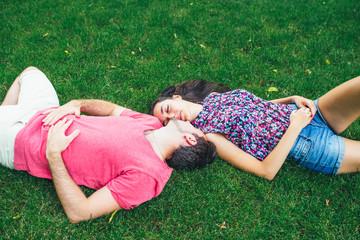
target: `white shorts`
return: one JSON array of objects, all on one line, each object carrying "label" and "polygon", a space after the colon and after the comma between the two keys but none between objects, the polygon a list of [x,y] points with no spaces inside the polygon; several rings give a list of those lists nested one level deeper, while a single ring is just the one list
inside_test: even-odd
[{"label": "white shorts", "polygon": [[20,85],[20,91],[17,105],[10,105],[0,106],[0,164],[12,169],[14,169],[14,148],[16,135],[28,122],[35,113],[40,110],[52,107],[59,106],[59,101],[55,90],[46,75],[39,70],[30,70],[20,75],[19,79]]}]

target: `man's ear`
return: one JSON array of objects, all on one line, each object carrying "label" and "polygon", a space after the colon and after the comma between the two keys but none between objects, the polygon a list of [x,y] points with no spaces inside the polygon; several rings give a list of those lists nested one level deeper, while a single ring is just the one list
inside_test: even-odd
[{"label": "man's ear", "polygon": [[179,95],[173,95],[172,98],[175,99],[181,99],[183,98]]},{"label": "man's ear", "polygon": [[194,135],[190,134],[187,134],[184,136],[187,143],[191,146],[195,146],[197,143],[197,141]]}]

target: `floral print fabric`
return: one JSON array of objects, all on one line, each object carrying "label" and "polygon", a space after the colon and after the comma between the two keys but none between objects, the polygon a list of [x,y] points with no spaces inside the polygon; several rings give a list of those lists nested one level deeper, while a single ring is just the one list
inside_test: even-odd
[{"label": "floral print fabric", "polygon": [[252,155],[256,158],[261,161],[273,150],[280,140],[288,127],[290,123],[290,115],[293,110],[291,106],[270,102],[260,98],[245,90],[239,89],[228,92],[219,94],[211,94],[201,102],[203,108],[192,124],[201,130],[205,133],[222,133],[233,143],[244,151]]}]

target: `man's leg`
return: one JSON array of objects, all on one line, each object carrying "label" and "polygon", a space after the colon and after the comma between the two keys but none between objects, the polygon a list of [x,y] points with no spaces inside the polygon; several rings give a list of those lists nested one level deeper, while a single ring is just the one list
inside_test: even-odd
[{"label": "man's leg", "polygon": [[36,112],[43,109],[59,106],[58,98],[54,88],[44,73],[43,73],[38,69],[34,67],[29,67],[22,72],[10,88],[3,103],[0,107],[0,164],[10,168],[14,168],[14,153],[15,139],[17,134],[27,123]]},{"label": "man's leg", "polygon": [[33,67],[28,67],[17,77],[9,89],[1,105],[1,106],[8,105],[17,105],[18,103],[18,99],[20,91],[20,84],[19,80],[21,75],[31,70],[38,70],[37,68]]}]

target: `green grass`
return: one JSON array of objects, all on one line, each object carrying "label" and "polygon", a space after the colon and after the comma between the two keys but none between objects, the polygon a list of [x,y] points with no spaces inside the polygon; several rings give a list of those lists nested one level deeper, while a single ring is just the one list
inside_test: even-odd
[{"label": "green grass", "polygon": [[[201,78],[224,83],[234,88],[244,88],[267,100],[296,94],[315,99],[337,85],[360,74],[360,2],[356,0],[300,0],[294,1],[270,0],[233,0],[213,1],[158,0],[90,1],[2,0],[0,4],[0,100],[4,97],[8,88],[19,73],[29,65],[37,66],[45,72],[57,90],[61,103],[78,98],[98,98],[114,102],[141,112],[147,112],[148,105],[164,87],[193,78]],[[287,161],[274,180],[270,182],[238,170],[218,158],[214,164],[201,171],[187,172],[174,172],[169,182],[160,196],[130,211],[118,211],[109,224],[110,214],[95,220],[74,225],[69,223],[57,198],[51,181],[32,177],[28,173],[12,171],[0,166],[0,238],[31,239],[218,239],[360,239],[360,177],[358,173],[331,177],[305,170]],[[342,135],[360,140],[360,128],[358,120]],[[271,86],[278,88],[278,92],[267,92]],[[84,188],[85,194],[90,195],[93,191]]]}]

